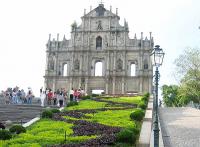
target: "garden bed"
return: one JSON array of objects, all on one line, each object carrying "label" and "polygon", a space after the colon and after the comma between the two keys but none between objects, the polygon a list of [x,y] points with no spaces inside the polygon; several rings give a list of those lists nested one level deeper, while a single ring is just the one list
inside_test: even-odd
[{"label": "garden bed", "polygon": [[[32,146],[36,147],[38,146],[69,147],[92,146],[133,146],[135,143],[134,138],[138,138],[138,129],[140,129],[141,122],[137,122],[130,119],[130,115],[136,107],[140,98],[136,98],[135,104],[133,98],[130,99],[122,97],[124,98],[89,99],[80,101],[78,105],[72,106],[65,108],[63,112],[54,113],[52,119],[42,119],[36,123],[31,126],[27,128],[27,132],[19,135],[15,135],[11,140],[0,141],[0,145],[15,147],[20,146]],[[131,139],[128,144],[120,138],[126,137],[126,135],[129,135],[129,139],[133,137],[133,142]],[[119,133],[125,129],[124,134],[123,133],[119,139]]]}]

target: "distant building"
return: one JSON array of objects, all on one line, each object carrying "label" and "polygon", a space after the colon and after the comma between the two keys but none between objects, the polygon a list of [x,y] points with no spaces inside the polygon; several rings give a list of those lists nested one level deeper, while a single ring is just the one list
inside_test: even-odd
[{"label": "distant building", "polygon": [[141,32],[141,36],[138,40],[136,36],[132,39],[129,38],[129,29],[128,24],[124,19],[124,24],[123,26],[119,24],[120,17],[118,15],[118,9],[114,14],[111,9],[109,10],[105,9],[103,4],[99,4],[99,6],[86,14],[86,13],[81,17],[82,21],[81,26],[74,23],[71,26],[71,39],[67,40],[64,35],[62,42],[59,39],[59,35],[57,35],[57,40],[51,38],[51,34],[47,43],[46,60],[45,83],[45,87],[50,88],[53,90],[64,88],[68,90],[72,88],[77,89],[81,86],[87,93],[91,93],[92,90],[103,90],[107,94],[119,94],[152,92],[152,65],[150,57],[151,51],[154,45],[153,39],[150,32],[150,39],[144,38]]}]

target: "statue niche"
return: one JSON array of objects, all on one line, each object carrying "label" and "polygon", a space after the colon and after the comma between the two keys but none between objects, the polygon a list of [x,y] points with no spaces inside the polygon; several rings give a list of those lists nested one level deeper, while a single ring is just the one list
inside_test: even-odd
[{"label": "statue niche", "polygon": [[122,71],[123,65],[123,61],[120,59],[118,59],[117,62],[117,69],[118,71]]},{"label": "statue niche", "polygon": [[79,60],[75,60],[74,64],[74,68],[75,70],[79,70],[80,67]]},{"label": "statue niche", "polygon": [[49,65],[49,69],[52,70],[54,70],[54,61],[53,57],[50,57]]}]

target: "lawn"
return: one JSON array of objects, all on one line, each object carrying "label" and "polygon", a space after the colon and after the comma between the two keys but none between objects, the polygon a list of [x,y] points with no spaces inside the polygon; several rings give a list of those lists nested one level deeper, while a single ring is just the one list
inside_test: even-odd
[{"label": "lawn", "polygon": [[105,102],[99,102],[92,100],[83,100],[79,102],[79,105],[68,107],[65,108],[65,110],[73,110],[88,109],[97,109],[104,108],[107,103]]},{"label": "lawn", "polygon": [[125,128],[131,128],[135,126],[135,122],[134,121],[130,119],[130,116],[131,112],[135,109],[129,109],[127,110],[115,110],[99,111],[100,112],[93,114],[95,115],[91,114],[86,114],[86,116],[90,116],[92,118],[87,120],[89,121],[98,122],[98,123],[110,126],[122,127]]},{"label": "lawn", "polygon": [[103,100],[117,102],[123,103],[138,104],[141,100],[142,96],[137,96],[133,97],[122,97],[108,98],[110,97],[106,98],[102,98]]}]

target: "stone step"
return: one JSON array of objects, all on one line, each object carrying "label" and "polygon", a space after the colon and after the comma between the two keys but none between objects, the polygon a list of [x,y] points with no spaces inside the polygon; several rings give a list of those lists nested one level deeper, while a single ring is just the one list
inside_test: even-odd
[{"label": "stone step", "polygon": [[[10,104],[8,105],[4,104],[0,104],[0,122],[3,121],[3,122],[9,120],[10,120],[14,123],[20,123],[22,121],[23,123],[27,122],[36,117],[39,117],[44,109],[46,109],[45,107],[41,107],[40,104]],[[58,108],[60,107],[54,106],[49,106],[52,108]]]}]

